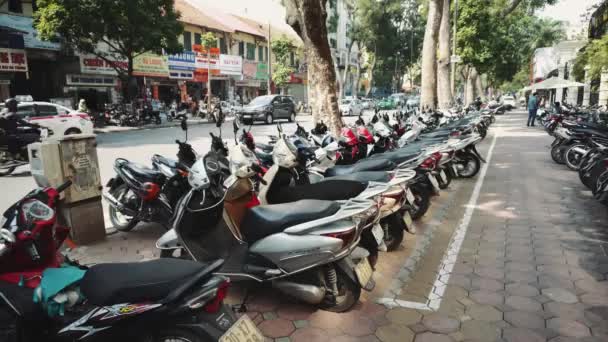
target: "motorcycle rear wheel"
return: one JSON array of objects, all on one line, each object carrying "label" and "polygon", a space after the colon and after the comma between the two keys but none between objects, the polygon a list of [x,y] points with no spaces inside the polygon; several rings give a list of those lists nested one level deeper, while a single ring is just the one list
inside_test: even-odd
[{"label": "motorcycle rear wheel", "polygon": [[401,215],[400,212],[396,212],[396,213],[384,218],[380,220],[380,224],[384,232],[384,242],[386,245],[389,252],[396,250],[401,244],[404,238],[404,231],[406,227]]},{"label": "motorcycle rear wheel", "polygon": [[451,183],[452,179],[452,176],[450,171],[449,173],[449,169],[445,169],[444,172],[446,176],[446,182],[443,181],[441,177],[437,177],[440,189],[443,190],[447,189]]},{"label": "motorcycle rear wheel", "polygon": [[414,184],[410,188],[415,198],[414,204],[411,204],[411,208],[410,213],[413,220],[418,220],[424,216],[430,206],[430,201],[431,193],[426,189],[425,189],[423,185],[418,184]]},{"label": "motorcycle rear wheel", "polygon": [[558,164],[564,164],[563,156],[560,145],[556,145],[558,146],[554,146],[551,150],[551,156],[554,162]]},{"label": "motorcycle rear wheel", "polygon": [[458,176],[464,178],[471,178],[477,175],[481,167],[481,163],[478,157],[472,154],[466,154],[461,157],[462,162],[458,163],[464,166],[463,170],[458,170]]},{"label": "motorcycle rear wheel", "polygon": [[335,302],[325,300],[318,306],[323,310],[333,312],[345,312],[351,309],[359,300],[361,293],[361,286],[352,280],[338,268],[336,269],[338,288],[339,295],[335,300]]},{"label": "motorcycle rear wheel", "polygon": [[[110,221],[116,229],[122,232],[128,232],[132,230],[140,221],[132,217],[127,216],[119,212],[118,210],[111,206],[109,206]],[[118,199],[122,198],[123,193],[126,194],[129,190],[125,184],[122,184],[114,189],[110,190],[110,194]]]},{"label": "motorcycle rear wheel", "polygon": [[575,171],[578,170],[581,164],[582,160],[582,155],[580,155],[580,153],[574,151],[573,148],[577,147],[584,148],[587,146],[584,144],[575,144],[568,148],[564,154],[564,158],[565,163],[570,169]]}]

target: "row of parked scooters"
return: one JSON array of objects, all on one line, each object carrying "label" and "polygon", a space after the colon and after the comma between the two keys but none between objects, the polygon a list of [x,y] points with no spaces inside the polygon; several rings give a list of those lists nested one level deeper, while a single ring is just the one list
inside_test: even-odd
[{"label": "row of parked scooters", "polygon": [[557,164],[564,164],[573,171],[577,171],[581,182],[592,191],[594,197],[604,205],[608,205],[608,127],[603,123],[592,119],[598,117],[594,115],[576,115],[551,113],[542,118],[542,122],[548,133],[556,138],[551,145],[551,157]]},{"label": "row of parked scooters", "polygon": [[117,159],[114,166],[117,175],[108,183],[104,198],[109,202],[111,218],[117,229],[127,232],[139,222],[157,222],[169,229],[156,243],[161,252],[161,259],[137,263],[100,264],[85,268],[58,253],[70,229],[56,224],[60,193],[70,187],[69,181],[59,187],[35,190],[5,212],[1,230],[0,259],[0,335],[29,341],[74,340],[143,339],[153,341],[263,341],[262,336],[247,315],[235,319],[234,310],[223,303],[230,282],[249,281],[267,283],[289,296],[328,311],[345,312],[357,304],[362,290],[371,291],[374,287],[373,273],[381,251],[394,251],[402,242],[406,231],[415,233],[412,221],[421,218],[429,207],[430,199],[455,178],[476,176],[482,159],[475,147],[494,120],[492,113],[471,112],[379,115],[366,122],[360,117],[355,126],[345,126],[339,137],[333,136],[321,122],[310,133],[300,126],[290,135],[279,126],[279,134],[267,144],[256,143],[250,131],[234,125],[235,144],[229,148],[220,135],[212,135],[212,146],[206,154],[200,154],[187,142],[187,124],[182,122],[186,140],[178,142],[177,161],[157,155],[152,157],[152,168]]}]

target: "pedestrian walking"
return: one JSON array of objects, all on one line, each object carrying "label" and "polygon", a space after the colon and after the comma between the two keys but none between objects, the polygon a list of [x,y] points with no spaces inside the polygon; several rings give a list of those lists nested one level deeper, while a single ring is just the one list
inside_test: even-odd
[{"label": "pedestrian walking", "polygon": [[528,104],[528,110],[529,114],[527,124],[528,127],[532,126],[533,127],[534,127],[535,119],[539,105],[539,103],[536,92],[535,92],[529,97]]}]

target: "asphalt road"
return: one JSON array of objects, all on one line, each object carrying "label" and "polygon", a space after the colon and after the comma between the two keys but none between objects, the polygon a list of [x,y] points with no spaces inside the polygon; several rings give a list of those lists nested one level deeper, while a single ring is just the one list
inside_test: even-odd
[{"label": "asphalt road", "polygon": [[[101,167],[101,177],[103,185],[114,176],[113,165],[116,158],[124,158],[145,165],[150,165],[152,155],[159,154],[173,159],[177,152],[176,139],[185,140],[185,133],[178,127],[166,127],[101,134],[97,136],[99,163]],[[0,199],[0,210],[4,210],[21,198],[28,192],[37,187],[29,171],[29,166],[25,166],[16,170],[12,175],[5,177],[0,177],[0,188],[2,192]],[[212,132],[217,135],[220,131],[214,124],[207,123],[191,126],[188,132],[188,140],[197,152],[202,153],[208,150],[211,142],[210,133]],[[252,127],[252,134],[261,142],[266,142],[268,135],[277,135],[277,126],[258,123]],[[234,135],[232,131],[232,121],[224,123],[222,127],[222,135],[224,139],[230,146],[234,144]],[[298,115],[297,121],[308,130],[312,128],[312,117],[308,115]],[[281,121],[284,132],[288,133],[296,131],[296,124]],[[357,117],[346,117],[345,122],[353,122]],[[106,214],[106,227],[110,225]],[[104,203],[105,213],[107,209]]]}]

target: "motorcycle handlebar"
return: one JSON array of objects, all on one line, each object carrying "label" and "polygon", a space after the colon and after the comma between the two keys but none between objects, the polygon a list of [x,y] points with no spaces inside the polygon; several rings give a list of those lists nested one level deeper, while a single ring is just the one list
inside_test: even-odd
[{"label": "motorcycle handlebar", "polygon": [[68,188],[72,185],[72,181],[71,180],[67,180],[66,182],[58,186],[56,189],[57,192],[60,193],[67,189]]}]

